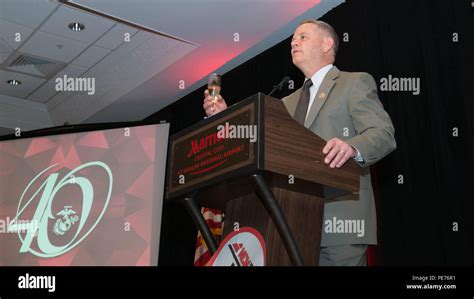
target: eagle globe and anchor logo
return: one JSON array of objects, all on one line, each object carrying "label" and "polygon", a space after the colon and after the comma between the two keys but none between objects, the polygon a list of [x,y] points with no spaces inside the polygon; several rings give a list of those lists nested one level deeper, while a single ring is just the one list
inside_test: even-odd
[{"label": "eagle globe and anchor logo", "polygon": [[61,216],[61,218],[57,219],[56,223],[55,223],[53,232],[57,235],[64,235],[72,226],[74,224],[79,220],[79,216],[74,214],[78,214],[73,210],[72,211],[72,206],[65,206],[63,210],[62,210],[55,215],[60,216]]},{"label": "eagle globe and anchor logo", "polygon": [[[104,215],[109,203],[111,196],[113,181],[112,173],[109,167],[105,163],[98,161],[82,164],[68,173],[58,181],[59,173],[55,172],[49,175],[46,179],[30,198],[26,199],[25,196],[33,184],[45,173],[59,164],[52,165],[45,169],[33,178],[24,190],[19,202],[16,215],[12,222],[10,229],[12,231],[18,231],[18,236],[22,244],[19,253],[25,253],[29,252],[38,257],[47,258],[51,258],[59,256],[71,250],[83,241],[96,227]],[[99,168],[105,171],[109,181],[106,198],[102,209],[98,217],[88,230],[81,234],[90,215],[94,202],[94,189],[92,183],[88,178],[81,176],[76,176],[77,173],[87,168]],[[82,192],[82,208],[80,212],[73,210],[71,205],[67,205],[54,216],[52,209],[52,205],[58,192],[63,188],[72,184],[79,186]],[[42,193],[30,223],[37,223],[38,225],[29,227],[23,237],[16,223],[22,214],[34,201],[42,189]],[[65,245],[57,246],[51,242],[49,233],[50,221],[55,221],[52,231],[54,235],[63,237],[68,231],[77,226],[75,234]],[[37,249],[32,248],[34,237],[36,237]]]}]

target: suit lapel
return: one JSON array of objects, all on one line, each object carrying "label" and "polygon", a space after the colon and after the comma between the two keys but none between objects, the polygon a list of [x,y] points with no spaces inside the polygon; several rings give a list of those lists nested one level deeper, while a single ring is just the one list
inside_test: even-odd
[{"label": "suit lapel", "polygon": [[336,82],[335,81],[338,76],[340,72],[337,67],[333,66],[326,75],[321,84],[317,92],[316,93],[315,98],[311,106],[307,117],[305,121],[305,127],[309,128],[318,116],[319,112],[324,104]]}]

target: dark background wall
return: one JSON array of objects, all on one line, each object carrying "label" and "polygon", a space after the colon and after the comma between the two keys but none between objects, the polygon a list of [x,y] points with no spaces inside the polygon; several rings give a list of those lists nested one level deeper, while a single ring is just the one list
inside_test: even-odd
[{"label": "dark background wall", "polygon": [[[379,262],[383,265],[474,265],[474,197],[471,190],[474,185],[473,167],[474,141],[473,113],[474,109],[474,11],[469,0],[404,0],[400,1],[374,0],[349,0],[320,19],[332,24],[341,39],[340,49],[335,63],[341,70],[369,72],[380,84],[380,78],[387,76],[421,78],[421,93],[416,96],[409,92],[379,91],[379,97],[393,121],[396,130],[397,150],[372,167],[378,208],[379,226]],[[296,88],[302,85],[303,75],[291,63],[289,38],[237,68],[223,75],[223,96],[230,105],[259,91],[267,93],[287,74],[295,81]],[[160,253],[160,265],[191,265],[193,261],[196,231],[193,224],[181,206],[165,204]],[[205,86],[146,119],[150,121],[166,120],[171,123],[171,133],[177,132],[203,119],[202,100]],[[286,89],[274,94],[278,99],[292,92]],[[349,41],[343,42],[344,33],[348,33]],[[458,136],[453,136],[453,129],[457,128]],[[452,41],[457,32],[458,42]],[[398,182],[403,175],[403,185]]]}]

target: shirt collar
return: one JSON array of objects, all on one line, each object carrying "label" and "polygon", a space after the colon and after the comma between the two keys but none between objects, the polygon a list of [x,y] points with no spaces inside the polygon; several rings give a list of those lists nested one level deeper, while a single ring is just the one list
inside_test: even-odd
[{"label": "shirt collar", "polygon": [[[313,85],[314,86],[318,87],[321,83],[325,76],[333,66],[333,64],[329,64],[319,69],[311,78]],[[308,81],[308,78],[305,78],[305,83],[307,79]]]}]

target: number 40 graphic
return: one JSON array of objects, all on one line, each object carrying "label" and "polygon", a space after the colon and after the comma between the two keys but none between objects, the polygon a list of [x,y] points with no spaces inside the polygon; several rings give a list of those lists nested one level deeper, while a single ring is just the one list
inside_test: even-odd
[{"label": "number 40 graphic", "polygon": [[[33,201],[38,195],[42,191],[35,213],[30,223],[37,223],[37,225],[31,225],[27,226],[27,232],[24,238],[18,233],[22,245],[19,251],[21,253],[29,252],[38,257],[49,258],[58,256],[67,252],[76,246],[86,238],[95,228],[103,216],[108,206],[112,192],[113,178],[110,168],[103,162],[96,161],[84,164],[71,171],[58,181],[58,173],[52,173],[48,177],[23,206],[24,196],[36,180],[49,170],[58,164],[53,165],[45,169],[36,176],[28,185],[21,196],[16,214],[9,229],[11,231],[19,231],[19,224],[16,223],[23,212]],[[82,192],[82,207],[81,216],[78,223],[78,228],[72,239],[66,244],[62,246],[56,246],[51,243],[48,232],[48,222],[54,218],[52,211],[52,204],[58,192],[64,187],[72,183],[77,184],[80,188]],[[90,180],[82,176],[74,175],[78,172],[88,167],[95,167],[103,169],[107,174],[109,179],[109,183],[107,195],[103,209],[94,223],[87,232],[80,236],[80,234],[88,218],[94,202],[94,189]],[[39,251],[32,249],[31,245],[35,236],[36,236]],[[72,176],[75,180],[70,180]]]}]

